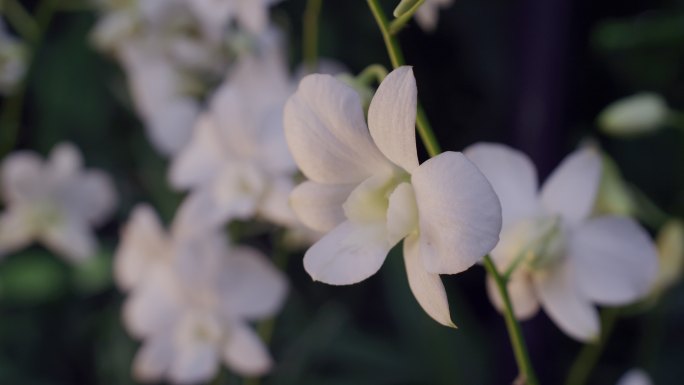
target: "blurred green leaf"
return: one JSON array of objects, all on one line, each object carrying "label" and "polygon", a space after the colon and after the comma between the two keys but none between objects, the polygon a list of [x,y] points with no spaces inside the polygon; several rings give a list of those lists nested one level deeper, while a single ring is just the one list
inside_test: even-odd
[{"label": "blurred green leaf", "polygon": [[48,253],[35,251],[36,252],[24,252],[12,256],[0,264],[0,299],[29,303],[42,302],[58,298],[66,292],[68,285],[68,273],[67,268],[62,261],[57,260],[55,256]]}]

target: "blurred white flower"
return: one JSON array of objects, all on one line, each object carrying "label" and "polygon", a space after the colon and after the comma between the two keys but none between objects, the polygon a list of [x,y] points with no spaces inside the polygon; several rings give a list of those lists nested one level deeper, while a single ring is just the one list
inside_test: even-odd
[{"label": "blurred white flower", "polygon": [[186,0],[190,6],[201,21],[202,25],[209,34],[216,36],[225,33],[225,29],[229,25],[231,21],[236,21],[239,26],[254,34],[259,34],[263,32],[269,24],[269,8],[274,4],[282,0]]},{"label": "blurred white flower", "polygon": [[284,226],[297,226],[298,222],[288,204],[288,195],[294,186],[293,179],[297,169],[289,153],[283,132],[282,113],[285,102],[293,90],[279,46],[275,43],[257,53],[242,57],[233,72],[212,98],[208,110],[201,115],[195,127],[192,140],[174,160],[171,167],[170,178],[172,185],[180,189],[190,189],[191,193],[180,209],[179,216],[186,218],[182,221],[198,232],[222,225],[233,219],[246,219],[256,216]]},{"label": "blurred white flower", "polygon": [[93,232],[92,227],[102,224],[110,215],[115,207],[117,199],[111,179],[104,172],[93,170],[83,170],[82,158],[77,148],[70,144],[63,143],[54,147],[45,163],[37,154],[27,151],[19,151],[12,153],[5,158],[0,166],[0,181],[2,196],[7,209],[0,215],[0,256],[22,248],[34,241],[40,242],[52,251],[72,262],[79,262],[93,255],[97,248],[97,240]]},{"label": "blurred white flower", "polygon": [[309,75],[302,80],[297,91],[287,102],[284,118],[286,138],[296,163],[310,180],[299,185],[291,195],[291,205],[302,221],[311,228],[328,233],[307,251],[304,258],[304,266],[313,279],[335,285],[353,284],[368,278],[378,271],[391,248],[404,238],[404,257],[410,286],[418,301],[428,314],[442,324],[452,326],[445,290],[438,274],[455,274],[468,269],[492,249],[498,240],[501,223],[500,205],[491,186],[475,166],[460,153],[446,152],[419,165],[415,137],[417,90],[411,67],[401,67],[387,76],[378,89],[370,105],[367,127],[358,93],[330,75]]},{"label": "blurred white flower", "polygon": [[670,111],[665,100],[659,95],[654,93],[642,92],[619,100],[614,102],[605,108],[598,117],[598,124],[602,131],[608,134],[619,136],[630,136],[648,133],[652,132],[662,127],[668,117]]},{"label": "blurred white flower", "polygon": [[417,22],[424,31],[432,31],[436,28],[438,21],[440,9],[450,6],[453,2],[453,0],[426,0],[424,4],[420,6],[415,16]]},{"label": "blurred white flower", "polygon": [[146,206],[139,206],[134,212],[122,235],[122,243],[115,257],[117,283],[129,294],[124,305],[124,323],[129,332],[144,342],[134,360],[133,372],[138,381],[155,382],[166,379],[174,383],[196,383],[209,381],[216,373],[222,363],[242,376],[253,376],[265,374],[271,368],[271,359],[263,343],[248,323],[274,315],[282,305],[288,288],[284,276],[258,251],[244,247],[230,247],[218,232],[211,232],[195,239],[166,233],[152,210]]},{"label": "blurred white flower", "polygon": [[93,33],[93,40],[99,48],[111,53],[119,60],[125,71],[134,106],[144,124],[151,141],[157,150],[168,156],[177,153],[189,140],[194,122],[199,114],[201,98],[211,89],[212,83],[226,72],[232,60],[226,39],[214,39],[201,33],[198,21],[184,0],[145,0],[117,1],[105,0],[100,4],[101,16]]},{"label": "blurred white flower", "polygon": [[640,369],[632,369],[625,373],[619,380],[616,385],[654,385],[647,373]]},{"label": "blurred white flower", "polygon": [[22,41],[9,34],[4,23],[0,20],[0,93],[6,95],[11,93],[19,82],[23,79],[27,68],[27,47]]},{"label": "blurred white flower", "polygon": [[[536,171],[532,163],[524,154],[503,145],[481,143],[470,147],[464,152],[482,171],[492,184],[501,201],[503,218],[503,228],[500,242],[491,254],[501,272],[512,271],[508,285],[516,316],[523,320],[535,315],[541,305],[549,316],[565,333],[578,340],[587,341],[598,337],[600,323],[594,303],[615,306],[633,302],[648,294],[657,275],[658,265],[656,249],[648,233],[633,220],[625,217],[609,216],[590,218],[601,176],[601,156],[595,149],[588,147],[577,151],[566,158],[548,179],[539,192]],[[502,301],[491,277],[488,277],[488,289],[491,300],[497,308],[502,309]]]},{"label": "blurred white flower", "polygon": [[200,106],[196,96],[187,93],[184,89],[186,81],[180,68],[159,50],[154,39],[130,42],[122,47],[119,54],[120,59],[126,71],[128,84],[135,107],[146,128],[150,140],[157,150],[166,155],[172,155],[180,151],[190,138],[193,124],[199,114]]}]

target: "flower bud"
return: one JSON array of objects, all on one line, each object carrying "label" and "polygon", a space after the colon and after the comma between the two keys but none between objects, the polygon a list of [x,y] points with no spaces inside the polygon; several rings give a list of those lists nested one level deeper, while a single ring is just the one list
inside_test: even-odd
[{"label": "flower bud", "polygon": [[662,126],[669,114],[669,109],[664,99],[659,94],[643,92],[614,102],[605,108],[598,117],[598,125],[603,132],[610,135],[619,136],[631,136],[653,132]]},{"label": "flower bud", "polygon": [[394,10],[393,13],[394,17],[399,17],[406,13],[407,12],[416,5],[419,1],[420,0],[401,0],[401,1]]},{"label": "flower bud", "polygon": [[662,291],[667,289],[677,283],[684,272],[684,222],[675,219],[667,222],[660,231],[657,237],[657,245],[659,253],[660,265],[659,276],[656,285],[655,291]]},{"label": "flower bud", "polygon": [[636,210],[636,204],[633,197],[616,164],[609,156],[603,154],[603,166],[601,180],[594,209],[595,214],[603,214],[627,216],[633,216]]}]

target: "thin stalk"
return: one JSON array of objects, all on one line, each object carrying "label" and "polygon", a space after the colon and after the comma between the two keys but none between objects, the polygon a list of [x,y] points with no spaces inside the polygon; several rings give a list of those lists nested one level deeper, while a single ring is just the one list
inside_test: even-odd
[{"label": "thin stalk", "polygon": [[[390,32],[388,19],[377,0],[366,0],[382,34],[391,63],[394,69],[406,64],[401,48],[395,35]],[[441,153],[441,149],[423,109],[419,103],[416,118],[416,123],[419,135],[426,148],[428,154],[432,157]]]},{"label": "thin stalk", "polygon": [[43,0],[37,8],[35,14],[35,18],[31,17],[21,5],[14,0],[0,0],[3,12],[13,24],[18,31],[22,33],[21,28],[26,30],[22,32],[29,35],[25,37],[30,43],[26,58],[29,67],[12,95],[7,98],[0,113],[0,157],[4,156],[14,148],[21,123],[21,114],[24,108],[28,75],[31,71],[35,54],[41,44],[54,15],[56,0]]},{"label": "thin stalk", "polygon": [[3,0],[0,1],[2,13],[8,21],[21,37],[29,42],[35,42],[39,37],[41,33],[39,25],[25,8],[16,0]]},{"label": "thin stalk", "polygon": [[388,75],[387,69],[383,66],[378,64],[374,64],[367,67],[356,77],[359,82],[366,85],[370,84],[372,81],[376,81],[378,84]]},{"label": "thin stalk", "polygon": [[306,66],[312,71],[316,70],[318,62],[318,47],[319,21],[322,4],[322,0],[308,0],[306,6],[303,16],[303,59]]},{"label": "thin stalk", "polygon": [[520,325],[515,317],[512,305],[507,288],[507,283],[498,271],[490,256],[486,255],[484,259],[484,265],[487,271],[494,280],[504,303],[504,316],[507,328],[514,354],[522,379],[521,383],[529,385],[538,385],[538,381],[532,365],[529,356]]},{"label": "thin stalk", "polygon": [[[520,326],[514,315],[505,280],[499,273],[490,257],[486,256],[484,260],[486,269],[494,278],[505,304],[505,311],[504,316],[518,366],[526,384],[531,385],[539,385],[530,360]],[[391,33],[388,19],[377,0],[367,0],[370,9],[382,34],[392,66],[396,68],[405,64],[404,57],[395,35]],[[429,123],[426,115],[419,103],[416,118],[416,123],[420,137],[425,146],[428,153],[431,157],[438,155],[441,151],[439,144]]]},{"label": "thin stalk", "polygon": [[417,12],[420,7],[426,0],[418,0],[408,11],[402,14],[397,17],[390,23],[389,28],[389,32],[394,35],[401,31],[408,22],[412,19],[414,14]]},{"label": "thin stalk", "polygon": [[606,308],[601,313],[601,334],[599,340],[594,343],[584,345],[571,367],[565,385],[582,385],[586,383],[589,377],[599,360],[601,355],[612,332],[620,312],[619,308]]}]

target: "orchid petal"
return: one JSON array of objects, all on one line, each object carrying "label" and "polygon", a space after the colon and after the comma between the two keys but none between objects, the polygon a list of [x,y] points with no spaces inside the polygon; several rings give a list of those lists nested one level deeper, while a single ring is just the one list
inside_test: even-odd
[{"label": "orchid petal", "polygon": [[402,66],[390,73],[379,86],[370,104],[368,112],[368,124],[372,138],[382,153],[390,160],[410,173],[418,166],[415,129],[417,105],[417,88],[412,68],[408,66]]},{"label": "orchid petal", "polygon": [[145,279],[150,272],[151,265],[150,261],[167,257],[169,253],[166,236],[159,219],[153,209],[147,205],[137,205],[128,222],[123,229],[119,246],[114,257],[114,277],[118,285],[125,290],[130,290]]},{"label": "orchid petal", "polygon": [[223,150],[221,146],[221,138],[216,131],[215,121],[207,114],[203,114],[198,119],[195,125],[192,139],[188,145],[181,151],[177,155],[172,161],[169,177],[172,186],[179,189],[187,189],[208,181],[218,172],[224,157]]},{"label": "orchid petal", "polygon": [[219,369],[219,354],[216,347],[212,344],[208,343],[197,343],[179,350],[176,353],[169,374],[171,382],[178,384],[205,383],[212,379]]},{"label": "orchid petal", "polygon": [[59,178],[67,178],[76,175],[83,167],[83,160],[80,152],[72,143],[60,143],[51,150],[47,163],[48,162],[52,174]]},{"label": "orchid petal", "polygon": [[578,270],[577,277],[580,287],[588,298],[598,303],[608,305],[621,305],[633,302],[648,294],[655,282],[658,272],[658,259],[656,247],[647,232],[632,219],[619,217],[602,217],[587,221],[573,233],[569,246],[569,253]]},{"label": "orchid petal", "polygon": [[583,294],[577,284],[574,268],[567,260],[551,268],[532,274],[536,292],[545,311],[548,315],[560,329],[574,339],[585,342],[595,340],[599,335],[600,323],[597,310]]},{"label": "orchid petal", "polygon": [[[532,282],[523,274],[513,274],[507,284],[508,294],[511,301],[515,317],[520,320],[527,320],[534,316],[539,311],[539,302],[536,296]],[[500,312],[505,312],[504,302],[494,279],[489,275],[486,282],[488,295],[495,308]]]},{"label": "orchid petal", "polygon": [[382,155],[372,140],[365,122],[360,100],[355,91],[330,75],[309,75],[302,80],[297,91],[287,102],[284,113],[284,125],[287,142],[297,165],[308,178],[317,182],[338,184],[349,183],[357,183],[380,171],[391,168],[390,162]]},{"label": "orchid petal", "polygon": [[226,315],[248,319],[259,319],[274,315],[283,304],[287,291],[287,282],[283,274],[258,251],[245,247],[239,247],[230,251],[230,256],[224,260],[224,265],[218,278],[217,289],[221,304],[225,311]]},{"label": "orchid petal", "polygon": [[2,194],[6,204],[25,201],[43,192],[44,178],[44,173],[43,162],[37,154],[26,151],[17,151],[8,155],[0,165],[0,186]]},{"label": "orchid petal", "polygon": [[146,274],[145,281],[133,290],[125,302],[123,308],[123,322],[130,334],[138,338],[145,338],[155,334],[159,330],[163,330],[173,327],[180,313],[179,303],[177,296],[177,281],[173,279],[172,274],[168,269],[151,271]]},{"label": "orchid petal", "polygon": [[326,232],[331,230],[346,219],[342,205],[347,199],[350,193],[356,186],[352,184],[338,185],[323,184],[311,181],[307,181],[297,186],[292,192],[290,196],[290,205],[303,224],[317,231]]},{"label": "orchid petal", "polygon": [[501,202],[503,227],[532,215],[537,211],[537,194],[538,184],[536,170],[529,158],[523,153],[503,145],[490,143],[477,143],[467,148],[464,152],[467,158],[473,162],[489,181]]},{"label": "orchid petal", "polygon": [[387,223],[388,239],[389,243],[393,245],[397,243],[402,239],[414,231],[418,229],[418,210],[417,208],[415,194],[410,183],[404,182],[397,186],[390,196],[387,212]]},{"label": "orchid petal", "polygon": [[159,334],[145,340],[137,353],[133,361],[133,375],[136,380],[142,382],[159,382],[171,367],[173,359],[174,350],[172,344],[172,335]]},{"label": "orchid petal", "polygon": [[448,300],[443,284],[439,275],[430,273],[426,271],[423,265],[419,250],[419,242],[418,237],[414,235],[406,238],[404,242],[404,259],[410,288],[419,304],[429,316],[442,325],[450,327],[456,327],[451,319]]},{"label": "orchid petal", "polygon": [[3,213],[0,213],[0,256],[16,251],[28,245],[33,239],[35,235],[35,231],[27,214],[24,210],[12,207]]},{"label": "orchid petal", "polygon": [[455,274],[467,269],[492,250],[498,241],[501,228],[501,206],[493,189],[482,173],[462,153],[446,152],[425,162],[416,169],[412,176],[412,184],[414,188],[418,208],[420,237],[420,251],[427,270],[432,273],[447,274]]},{"label": "orchid petal", "polygon": [[306,253],[304,257],[304,268],[314,280],[333,285],[347,285],[360,282],[375,274],[379,270],[392,246],[388,242],[384,223],[373,225],[358,225],[347,220],[339,225],[312,246]]},{"label": "orchid petal", "polygon": [[97,250],[97,240],[91,229],[83,222],[75,218],[66,218],[62,217],[57,222],[46,227],[41,231],[39,238],[50,250],[64,257],[72,263],[78,263],[93,256]]},{"label": "orchid petal", "polygon": [[551,175],[544,184],[541,191],[541,202],[550,211],[561,215],[565,220],[574,225],[588,217],[593,209],[600,181],[602,164],[600,156],[597,150],[587,147],[574,152],[567,157],[563,161]]},{"label": "orchid petal", "polygon": [[74,185],[69,189],[71,193],[69,199],[72,212],[77,213],[93,225],[100,225],[108,218],[116,207],[117,201],[117,196],[112,179],[106,173],[99,171],[86,171],[77,178]]},{"label": "orchid petal", "polygon": [[255,332],[248,326],[235,321],[231,326],[223,350],[223,355],[226,365],[237,373],[243,376],[257,376],[262,375],[268,372],[272,365],[272,361],[266,347]]}]

